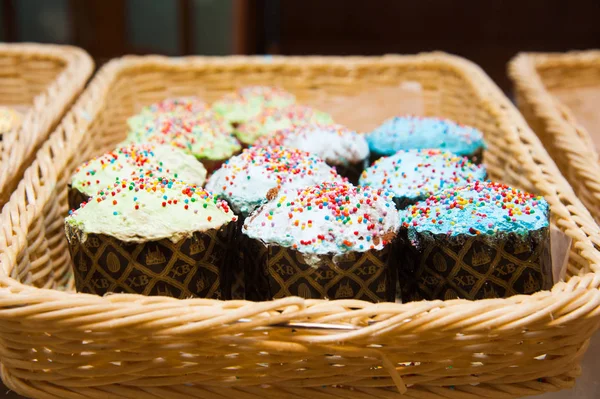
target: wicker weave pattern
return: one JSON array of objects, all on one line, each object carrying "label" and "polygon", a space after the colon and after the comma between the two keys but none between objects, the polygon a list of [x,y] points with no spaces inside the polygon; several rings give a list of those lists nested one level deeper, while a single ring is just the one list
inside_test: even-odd
[{"label": "wicker weave pattern", "polygon": [[6,202],[22,177],[24,170],[31,163],[36,151],[52,131],[82,90],[93,70],[93,61],[84,51],[73,47],[50,45],[26,44],[0,44],[0,104],[27,109],[20,127],[3,134],[0,150],[0,207]]},{"label": "wicker weave pattern", "polygon": [[[459,58],[437,53],[414,56],[389,56],[377,58],[198,58],[126,57],[106,64],[40,151],[2,215],[0,239],[0,356],[3,379],[10,388],[27,395],[45,398],[121,397],[176,398],[365,398],[378,397],[441,398],[511,398],[571,387],[579,371],[579,361],[600,321],[600,276],[599,229],[520,115],[478,67]],[[74,293],[62,220],[66,212],[66,180],[79,162],[121,141],[126,117],[142,106],[166,96],[200,94],[209,101],[237,86],[255,83],[279,84],[310,104],[326,91],[332,95],[352,96],[372,87],[394,86],[405,80],[422,84],[427,114],[449,117],[482,129],[490,146],[485,159],[492,177],[545,195],[552,206],[554,223],[573,239],[566,282],[534,295],[472,302],[463,300],[375,304],[352,300],[319,301],[290,298],[262,303],[197,299],[184,300],[119,294],[102,297]],[[328,328],[305,328],[283,323],[322,323]]]},{"label": "wicker weave pattern", "polygon": [[579,197],[596,219],[600,222],[600,162],[593,142],[588,131],[577,121],[572,112],[551,94],[550,89],[593,86],[600,86],[600,51],[589,51],[560,54],[546,54],[524,53],[514,58],[509,65],[509,75],[513,81],[519,108],[532,128],[536,132],[564,175],[572,185]]}]

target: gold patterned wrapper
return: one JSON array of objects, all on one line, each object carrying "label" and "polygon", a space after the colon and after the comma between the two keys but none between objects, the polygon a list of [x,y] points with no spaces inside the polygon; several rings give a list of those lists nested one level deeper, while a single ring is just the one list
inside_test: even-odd
[{"label": "gold patterned wrapper", "polygon": [[474,300],[488,298],[507,297],[518,294],[529,294],[552,287],[552,268],[550,252],[550,236],[548,227],[523,235],[514,233],[500,234],[492,236],[482,234],[475,236],[466,235],[450,236],[427,233],[417,233],[410,243],[405,229],[401,230],[398,278],[403,302],[439,299],[445,300],[459,298]]},{"label": "gold patterned wrapper", "polygon": [[192,297],[227,299],[231,297],[231,277],[232,251],[230,247],[236,224],[232,222],[217,229],[212,229],[202,232],[194,232],[190,237],[174,242],[168,239],[143,242],[125,242],[111,236],[100,234],[88,234],[84,240],[82,232],[78,228],[67,224],[66,229],[73,266],[77,291],[102,295],[109,292],[132,293],[147,295],[163,295],[182,299]]},{"label": "gold patterned wrapper", "polygon": [[276,245],[267,245],[260,241],[246,237],[244,244],[247,265],[246,270],[253,270],[253,274],[247,275],[246,283],[252,282],[254,289],[247,292],[250,297],[256,294],[256,299],[265,300],[293,296],[297,296],[309,299],[358,299],[374,302],[395,301],[395,272],[392,267],[394,254],[394,244],[390,244],[381,250],[372,250],[365,252],[350,252],[338,255],[318,255],[304,254],[296,250]]}]

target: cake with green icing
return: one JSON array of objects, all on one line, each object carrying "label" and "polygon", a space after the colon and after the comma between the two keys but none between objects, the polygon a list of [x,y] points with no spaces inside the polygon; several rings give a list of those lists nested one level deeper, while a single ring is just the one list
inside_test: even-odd
[{"label": "cake with green icing", "polygon": [[124,292],[148,295],[165,295],[184,299],[191,296],[227,299],[231,297],[231,266],[233,262],[231,246],[237,218],[224,200],[220,200],[202,188],[179,180],[156,177],[147,177],[139,179],[119,179],[103,189],[78,209],[71,211],[65,221],[65,229],[74,266],[75,280],[78,291],[94,293],[102,295],[108,292]]},{"label": "cake with green icing", "polygon": [[179,97],[167,98],[163,100],[144,107],[142,109],[138,114],[128,119],[128,124],[131,130],[135,130],[143,126],[146,121],[160,115],[167,114],[193,117],[194,116],[203,115],[210,110],[208,104],[193,95],[188,97]]},{"label": "cake with green icing", "polygon": [[[78,167],[71,178],[70,189],[78,192],[83,200],[96,194],[99,190],[120,179],[133,181],[141,179],[162,177],[180,179],[190,184],[201,186],[205,183],[207,172],[203,165],[192,156],[182,150],[172,146],[142,143],[123,146],[88,161]],[[68,203],[72,209],[79,207],[81,201],[73,203]],[[72,195],[69,199],[79,197]]]},{"label": "cake with green icing", "polygon": [[264,109],[261,113],[245,122],[237,127],[235,133],[241,143],[248,146],[253,145],[259,137],[273,133],[280,130],[293,128],[297,126],[312,124],[329,124],[333,123],[332,117],[326,113],[306,106],[296,105],[292,105],[282,108],[270,108]]},{"label": "cake with green icing", "polygon": [[181,149],[194,156],[203,163],[209,172],[217,168],[222,162],[241,150],[241,146],[237,140],[230,132],[229,126],[222,121],[209,116],[201,117],[193,117],[168,114],[162,114],[156,117],[146,120],[144,124],[129,133],[125,143],[140,143],[167,144]]},{"label": "cake with green icing", "polygon": [[139,179],[115,179],[114,183],[101,190],[89,201],[76,210],[72,210],[66,220],[66,224],[76,228],[84,234],[105,234],[127,242],[139,242],[157,240],[165,238],[175,242],[190,236],[194,232],[217,228],[237,219],[225,201],[219,200],[202,188],[179,180],[157,177],[148,177]]},{"label": "cake with green icing", "polygon": [[217,113],[221,115],[229,122],[235,125],[243,123],[259,115],[264,109],[271,108],[283,108],[295,103],[295,99],[294,95],[278,87],[262,86],[246,86],[227,94],[213,104],[212,109]]}]

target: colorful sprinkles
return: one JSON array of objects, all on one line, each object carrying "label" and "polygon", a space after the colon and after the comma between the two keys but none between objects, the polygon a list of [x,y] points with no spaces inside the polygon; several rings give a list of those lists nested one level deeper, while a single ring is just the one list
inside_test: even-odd
[{"label": "colorful sprinkles", "polygon": [[229,126],[225,120],[210,112],[199,115],[192,116],[173,113],[162,113],[151,118],[146,118],[134,128],[128,137],[128,141],[135,142],[147,142],[159,144],[167,144],[181,149],[199,158],[225,159],[241,149],[239,142],[231,135]]},{"label": "colorful sprinkles", "polygon": [[231,105],[242,106],[254,101],[259,101],[262,106],[269,107],[280,104],[288,105],[295,102],[295,96],[279,87],[265,86],[245,86],[233,92],[231,92],[222,97],[217,103],[224,105]]},{"label": "colorful sprinkles", "polygon": [[548,204],[542,197],[527,193],[500,183],[478,181],[468,185],[443,191],[406,209],[401,218],[402,227],[419,231],[426,231],[436,234],[454,235],[463,234],[473,235],[484,234],[494,234],[500,232],[512,232],[524,234],[548,226]]},{"label": "colorful sprinkles", "polygon": [[[123,178],[135,181],[146,178],[161,177],[179,177],[177,166],[181,166],[185,161],[186,155],[177,150],[170,147],[162,148],[152,144],[131,144],[116,149],[86,162],[77,168],[71,180],[73,187],[88,195],[94,195],[99,189],[115,179]],[[206,176],[206,169],[190,156],[193,167],[187,168],[185,176],[191,183],[202,185]]]},{"label": "colorful sprinkles", "polygon": [[266,108],[259,114],[239,126],[236,133],[241,140],[246,143],[252,144],[261,136],[281,130],[314,123],[328,124],[333,122],[331,116],[325,113],[306,106],[296,105],[291,105],[281,108]]},{"label": "colorful sprinkles", "polygon": [[147,106],[142,109],[141,114],[162,114],[166,113],[199,114],[206,112],[209,108],[208,104],[202,101],[198,97],[192,96],[187,97],[182,97],[168,98],[159,102]]},{"label": "colorful sprinkles", "polygon": [[149,238],[163,237],[176,238],[182,234],[197,231],[238,219],[231,210],[227,202],[217,198],[213,194],[198,186],[189,184],[177,179],[161,177],[144,177],[137,179],[117,179],[111,184],[102,189],[87,202],[82,203],[79,208],[70,210],[66,223],[82,225],[82,230],[87,233],[93,232],[137,239],[142,237]]},{"label": "colorful sprinkles", "polygon": [[366,187],[357,187],[347,183],[323,183],[317,185],[291,190],[270,201],[254,214],[244,227],[244,232],[250,236],[268,243],[290,246],[302,252],[313,253],[336,253],[350,251],[364,251],[372,249],[380,249],[392,240],[398,228],[398,213],[391,202],[392,194],[384,189],[373,189]]},{"label": "colorful sprinkles", "polygon": [[479,180],[484,180],[486,176],[485,166],[472,164],[467,158],[435,149],[427,149],[423,150],[414,150],[400,151],[393,156],[381,158],[361,174],[360,185],[368,185],[375,188],[382,187],[392,191],[397,198],[423,199],[441,190],[464,185]]},{"label": "colorful sprinkles", "polygon": [[341,177],[320,158],[303,151],[281,147],[252,147],[242,151],[242,153],[229,159],[211,177],[206,184],[208,189],[230,200],[236,210],[246,213],[241,209],[246,206],[248,211],[265,201],[269,190],[277,189],[284,185],[309,185],[326,181],[342,181]]},{"label": "colorful sprinkles", "polygon": [[255,145],[260,146],[282,146],[299,149],[313,153],[319,156],[329,163],[336,165],[360,162],[368,157],[369,153],[368,145],[364,137],[356,132],[340,124],[324,124],[312,123],[310,124],[304,124],[273,132],[260,137],[256,140]]}]

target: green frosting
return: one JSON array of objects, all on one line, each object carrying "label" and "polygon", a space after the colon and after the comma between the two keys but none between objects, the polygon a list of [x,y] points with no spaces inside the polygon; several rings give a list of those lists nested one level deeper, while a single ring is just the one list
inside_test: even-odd
[{"label": "green frosting", "polygon": [[218,160],[227,159],[241,150],[241,146],[235,137],[229,133],[230,127],[223,120],[210,117],[204,118],[175,116],[168,114],[163,114],[151,118],[140,116],[137,122],[130,122],[130,126],[142,126],[130,131],[124,144],[145,142],[157,144],[169,144],[183,150],[199,159]]},{"label": "green frosting", "polygon": [[195,232],[201,232],[218,228],[237,219],[226,202],[218,199],[203,189],[177,180],[158,179],[117,180],[77,210],[71,211],[65,222],[68,226],[78,228],[83,235],[82,242],[88,234],[104,234],[126,242],[140,242],[153,241],[167,238],[174,242],[190,236]]},{"label": "green frosting", "polygon": [[279,109],[265,109],[261,114],[239,126],[235,132],[239,140],[246,145],[252,145],[259,137],[285,129],[289,129],[298,126],[313,124],[328,124],[335,123],[329,114],[304,106],[292,105],[287,107]]},{"label": "green frosting", "polygon": [[228,122],[235,123],[242,123],[260,114],[266,108],[282,108],[295,103],[295,97],[290,93],[279,88],[266,86],[248,86],[228,94],[213,104],[213,110],[224,117]]}]

